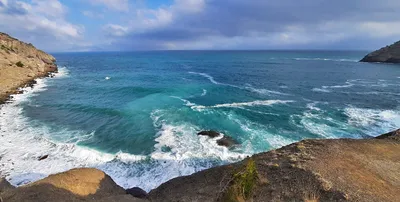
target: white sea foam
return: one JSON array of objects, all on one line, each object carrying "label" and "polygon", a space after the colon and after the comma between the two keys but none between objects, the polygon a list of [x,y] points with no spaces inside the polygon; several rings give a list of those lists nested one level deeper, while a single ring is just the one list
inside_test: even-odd
[{"label": "white sea foam", "polygon": [[192,72],[188,72],[188,73],[202,76],[208,79],[213,83],[218,85],[229,86],[231,87],[249,91],[265,95],[277,94],[278,95],[290,95],[282,92],[274,91],[266,89],[261,89],[255,88],[249,84],[246,84],[244,87],[225,83],[217,82],[213,77],[208,74],[204,73]]},{"label": "white sea foam", "polygon": [[205,89],[203,89],[203,91],[201,95],[202,96],[208,95],[207,94],[207,90]]},{"label": "white sea foam", "polygon": [[265,151],[266,149],[277,148],[293,143],[296,140],[289,139],[282,136],[278,134],[271,133],[266,126],[256,123],[239,116],[236,114],[229,112],[225,112],[226,116],[231,120],[237,123],[243,131],[247,133],[246,140],[242,145],[244,145],[244,148],[247,153],[255,153],[261,151]]},{"label": "white sea foam", "polygon": [[313,88],[312,91],[317,92],[330,93],[331,91],[327,89],[315,88]]},{"label": "white sea foam", "polygon": [[[214,166],[216,162],[232,162],[244,158],[246,154],[231,151],[224,147],[218,146],[214,140],[204,137],[197,137],[196,132],[200,129],[185,123],[174,125],[165,123],[162,111],[155,111],[151,117],[156,125],[160,130],[157,134],[155,151],[148,156],[136,155],[120,152],[116,154],[105,153],[89,148],[77,145],[81,141],[88,140],[94,136],[95,132],[90,133],[62,128],[57,130],[51,129],[40,123],[34,123],[24,116],[24,109],[20,106],[25,102],[29,102],[30,97],[47,88],[46,79],[40,79],[34,89],[26,88],[27,93],[14,96],[13,102],[3,105],[0,110],[0,141],[2,145],[0,149],[0,173],[14,185],[21,185],[44,178],[49,175],[78,167],[93,167],[101,169],[111,176],[118,184],[125,188],[138,186],[148,191],[158,186],[162,183],[175,177],[186,175]],[[43,155],[50,155],[47,159],[38,162],[38,158]],[[217,159],[213,163],[208,159]],[[57,141],[52,138],[61,137]],[[165,147],[169,148],[169,151],[164,151]]]},{"label": "white sea foam", "polygon": [[239,108],[255,106],[267,106],[277,104],[285,104],[290,103],[295,101],[289,100],[257,100],[255,101],[249,102],[235,103],[219,104],[211,106],[204,106],[198,105],[192,106],[193,109],[197,109],[214,108]]},{"label": "white sea foam", "polygon": [[69,70],[65,67],[59,67],[58,69],[58,73],[54,74],[56,76],[53,78],[61,78],[68,77],[69,75]]},{"label": "white sea foam", "polygon": [[180,97],[176,96],[169,96],[172,98],[178,99],[185,103],[186,106],[196,106],[196,104],[192,103],[189,101]]},{"label": "white sea foam", "polygon": [[305,61],[331,61],[346,62],[358,62],[358,60],[350,59],[341,59],[325,58],[294,58],[294,60]]},{"label": "white sea foam", "polygon": [[366,109],[351,107],[345,108],[345,113],[349,118],[348,123],[357,127],[372,128],[383,130],[390,130],[400,128],[400,111],[388,110],[370,109]]},{"label": "white sea foam", "polygon": [[324,89],[329,88],[348,88],[353,86],[355,85],[349,82],[345,82],[347,83],[345,85],[341,85],[327,86],[323,86]]},{"label": "white sea foam", "polygon": [[211,82],[218,85],[229,85],[227,84],[220,83],[216,81],[215,81],[213,77],[205,73],[192,72],[188,72],[188,73],[202,76],[206,78]]}]

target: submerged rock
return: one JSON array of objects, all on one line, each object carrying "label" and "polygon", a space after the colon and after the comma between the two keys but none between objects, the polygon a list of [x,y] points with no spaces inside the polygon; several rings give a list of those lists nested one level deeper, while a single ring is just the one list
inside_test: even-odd
[{"label": "submerged rock", "polygon": [[[224,146],[229,148],[235,145],[240,144],[238,142],[231,137],[226,135],[222,135],[224,136],[220,139],[219,139],[216,141],[219,146]],[[207,136],[211,138],[215,138],[221,136],[222,134],[216,131],[212,131],[212,130],[210,131],[202,131],[198,133],[198,135]]]},{"label": "submerged rock", "polygon": [[134,187],[129,189],[128,190],[127,188],[126,193],[131,195],[137,198],[141,198],[144,199],[148,197],[148,193],[142,189],[138,187]]},{"label": "submerged rock", "polygon": [[387,46],[371,53],[370,53],[361,60],[360,62],[372,62],[391,63],[400,63],[400,41],[397,42],[389,46]]},{"label": "submerged rock", "polygon": [[217,144],[220,146],[224,146],[229,148],[235,146],[233,145],[238,145],[238,142],[231,137],[229,136],[224,135],[224,137],[218,140],[217,139]]},{"label": "submerged rock", "polygon": [[216,131],[211,130],[209,131],[202,131],[197,134],[198,135],[207,136],[213,138],[217,137],[221,135],[220,133]]}]

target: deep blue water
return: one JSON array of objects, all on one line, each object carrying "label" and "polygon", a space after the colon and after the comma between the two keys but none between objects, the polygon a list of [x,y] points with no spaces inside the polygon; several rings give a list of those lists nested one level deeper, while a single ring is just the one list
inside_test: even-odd
[{"label": "deep blue water", "polygon": [[[77,166],[94,166],[106,171],[123,187],[140,186],[148,190],[173,177],[189,174],[210,167],[236,161],[248,155],[274,149],[307,138],[368,138],[400,127],[400,66],[388,64],[370,64],[357,62],[367,52],[331,51],[162,51],[154,52],[76,53],[55,54],[61,73],[56,78],[40,81],[37,89],[16,99],[14,103],[2,108],[1,125],[4,134],[14,134],[1,138],[12,142],[0,152],[4,156],[0,163],[8,164],[0,172],[5,172],[14,184],[19,184]],[[217,146],[214,140],[195,135],[202,130],[217,130],[236,139],[241,145],[230,150]],[[36,163],[32,161],[40,153],[51,154],[47,162]],[[12,166],[6,158],[21,158]],[[20,135],[20,139],[14,137],[16,132]],[[30,163],[32,168],[26,168],[26,163]]]}]

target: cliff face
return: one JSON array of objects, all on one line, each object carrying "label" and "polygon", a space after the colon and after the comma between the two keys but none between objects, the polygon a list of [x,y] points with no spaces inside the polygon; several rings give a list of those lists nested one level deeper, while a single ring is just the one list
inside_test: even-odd
[{"label": "cliff face", "polygon": [[22,201],[149,201],[161,202],[178,201],[184,202],[189,201],[199,202],[208,201],[227,201],[231,202],[258,201],[375,201],[400,201],[400,129],[373,139],[354,140],[350,139],[326,140],[306,140],[272,151],[255,155],[235,164],[213,168],[188,176],[176,178],[163,184],[150,192],[148,196],[143,199],[134,198],[113,182],[111,178],[102,172],[95,169],[76,169],[49,177],[37,182],[16,188],[11,187],[6,181],[0,182],[0,198],[7,202]]},{"label": "cliff face", "polygon": [[27,84],[35,79],[35,78],[47,76],[49,72],[53,72],[57,70],[54,57],[40,50],[36,49],[33,45],[22,42],[4,33],[0,33],[0,103],[5,101],[11,93],[12,94],[17,93],[17,89]]},{"label": "cliff face", "polygon": [[389,46],[382,48],[379,50],[373,52],[364,57],[360,62],[373,62],[392,63],[400,63],[400,41],[397,42]]},{"label": "cliff face", "polygon": [[155,201],[294,201],[399,201],[400,197],[400,130],[373,139],[353,140],[349,139],[329,140],[305,140],[270,152],[258,154],[239,163],[210,169],[185,177],[176,178],[164,184],[149,193],[149,198]]}]

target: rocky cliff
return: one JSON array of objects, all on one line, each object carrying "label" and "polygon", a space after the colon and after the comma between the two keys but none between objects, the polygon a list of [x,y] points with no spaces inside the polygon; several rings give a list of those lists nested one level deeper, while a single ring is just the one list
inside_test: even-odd
[{"label": "rocky cliff", "polygon": [[0,103],[4,102],[10,94],[18,93],[18,88],[30,83],[36,78],[47,76],[49,72],[53,72],[57,70],[54,57],[40,50],[36,49],[33,45],[22,42],[4,33],[0,33]]},{"label": "rocky cliff", "polygon": [[0,199],[6,202],[23,201],[148,201],[164,202],[173,201],[179,202],[190,201],[228,201],[232,202],[257,201],[386,201],[400,201],[400,129],[373,139],[304,140],[269,152],[258,154],[234,164],[213,168],[188,176],[176,178],[163,184],[148,194],[140,195],[142,199],[136,198],[130,195],[114,183],[111,178],[102,172],[95,169],[76,169],[49,177],[37,182],[20,187],[14,188],[5,181],[0,181]]},{"label": "rocky cliff", "polygon": [[387,46],[371,53],[364,57],[360,62],[372,62],[391,63],[400,63],[400,41],[397,42],[389,46]]}]

